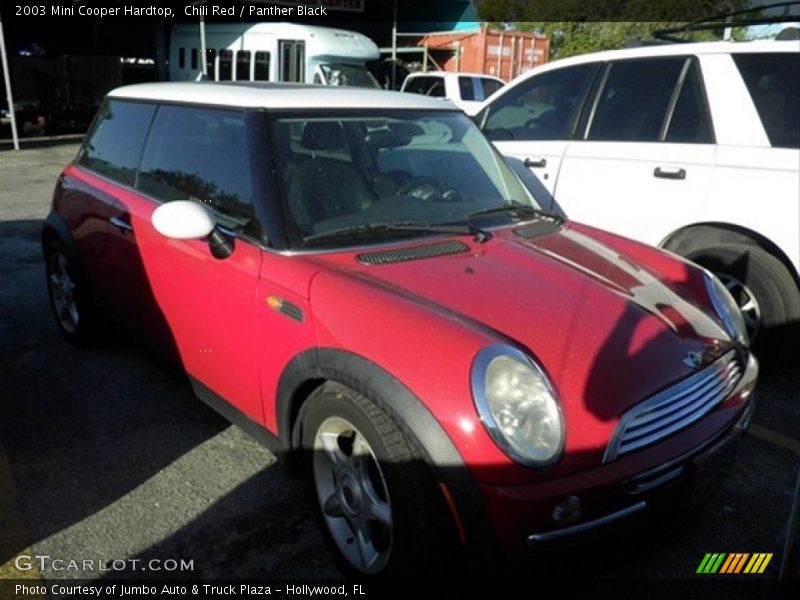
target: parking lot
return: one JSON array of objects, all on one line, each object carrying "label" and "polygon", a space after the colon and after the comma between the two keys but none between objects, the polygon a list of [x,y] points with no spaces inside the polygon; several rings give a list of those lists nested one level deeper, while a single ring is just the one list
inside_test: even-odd
[{"label": "parking lot", "polygon": [[[98,570],[56,570],[52,563],[20,573],[15,566],[15,556],[39,554],[69,560],[109,562],[122,559],[193,560],[192,577],[227,578],[325,578],[341,576],[326,550],[306,502],[304,488],[277,465],[273,455],[193,397],[187,381],[179,373],[156,362],[123,331],[109,330],[97,347],[80,351],[62,340],[49,310],[38,235],[59,170],[75,153],[77,144],[61,142],[15,153],[0,149],[0,255],[3,259],[0,288],[0,578],[32,577],[48,579],[105,576]],[[612,595],[632,579],[678,579],[695,577],[697,566],[706,552],[776,552],[764,577],[777,578],[780,561],[780,532],[787,518],[800,458],[800,397],[800,371],[767,369],[760,383],[754,425],[741,447],[738,466],[709,504],[688,522],[660,536],[589,558],[577,557],[555,575],[590,582]],[[163,572],[145,572],[146,577],[170,575]]]}]

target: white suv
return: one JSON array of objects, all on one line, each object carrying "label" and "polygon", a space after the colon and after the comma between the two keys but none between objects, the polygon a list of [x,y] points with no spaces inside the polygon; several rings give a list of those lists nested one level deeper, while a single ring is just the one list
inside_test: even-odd
[{"label": "white suv", "polygon": [[485,103],[475,119],[503,154],[520,160],[536,174],[572,219],[665,248],[694,260],[721,276],[738,301],[757,349],[762,354],[791,356],[800,342],[800,290],[800,45],[798,41],[691,43],[632,48],[584,55],[550,63],[518,78]]},{"label": "white suv", "polygon": [[400,91],[443,98],[451,101],[464,112],[469,115],[474,115],[481,106],[482,102],[487,99],[505,85],[505,81],[493,76],[475,73],[461,73],[437,71],[408,74]]}]

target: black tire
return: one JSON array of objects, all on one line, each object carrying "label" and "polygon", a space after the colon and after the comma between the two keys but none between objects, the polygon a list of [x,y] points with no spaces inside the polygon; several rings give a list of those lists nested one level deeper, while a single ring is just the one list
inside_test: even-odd
[{"label": "black tire", "polygon": [[726,283],[736,280],[746,286],[746,292],[737,293],[735,283],[732,293],[740,304],[746,299],[746,294],[751,292],[756,302],[759,316],[758,329],[752,340],[753,353],[764,363],[785,363],[795,360],[800,346],[800,292],[794,279],[782,262],[758,246],[741,244],[731,244],[712,249],[706,249],[695,252],[689,258],[713,272]]},{"label": "black tire", "polygon": [[[84,274],[59,240],[51,240],[45,247],[45,259],[46,281],[51,308],[60,331],[69,342],[77,346],[87,346],[93,342],[96,334],[95,319],[95,311],[89,289]],[[72,318],[66,319],[64,312],[63,305],[59,304],[59,290],[54,278],[59,276],[59,264],[63,265],[63,270],[69,277],[74,287],[72,294],[76,311]]]},{"label": "black tire", "polygon": [[[455,553],[453,529],[447,525],[452,519],[445,511],[441,495],[430,472],[413,444],[394,419],[371,400],[348,387],[330,381],[317,389],[305,403],[300,414],[301,439],[310,481],[310,490],[315,511],[325,536],[340,566],[345,573],[360,579],[368,576],[381,578],[410,577],[427,577],[445,572]],[[324,514],[323,503],[317,478],[315,460],[322,462],[328,460],[322,451],[314,449],[318,433],[333,420],[342,420],[352,425],[366,440],[386,484],[392,524],[390,534],[383,531],[376,546],[388,549],[386,561],[378,571],[366,571],[355,564],[340,550],[335,534]]]}]

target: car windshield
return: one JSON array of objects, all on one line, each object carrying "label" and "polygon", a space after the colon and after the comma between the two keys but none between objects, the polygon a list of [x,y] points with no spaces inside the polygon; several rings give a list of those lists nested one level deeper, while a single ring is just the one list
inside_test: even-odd
[{"label": "car windshield", "polygon": [[325,83],[329,85],[342,86],[372,88],[380,88],[380,85],[373,75],[363,66],[343,64],[321,64],[320,70],[325,79]]},{"label": "car windshield", "polygon": [[432,228],[454,231],[511,223],[539,208],[532,196],[501,156],[463,113],[452,111],[373,111],[366,117],[349,110],[337,116],[333,111],[293,116],[277,115],[272,118],[272,130],[290,243],[293,248],[343,247],[432,234]]}]

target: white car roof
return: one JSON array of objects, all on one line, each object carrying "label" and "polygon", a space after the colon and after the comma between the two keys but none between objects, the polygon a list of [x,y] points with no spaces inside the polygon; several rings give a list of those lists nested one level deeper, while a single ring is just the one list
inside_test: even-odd
[{"label": "white car roof", "polygon": [[373,89],[331,86],[275,83],[193,82],[162,82],[124,86],[108,92],[108,97],[113,98],[171,102],[189,104],[274,109],[295,108],[344,109],[348,108],[371,109],[380,108],[422,110],[457,110],[453,106],[442,102],[438,99],[419,95]]}]

